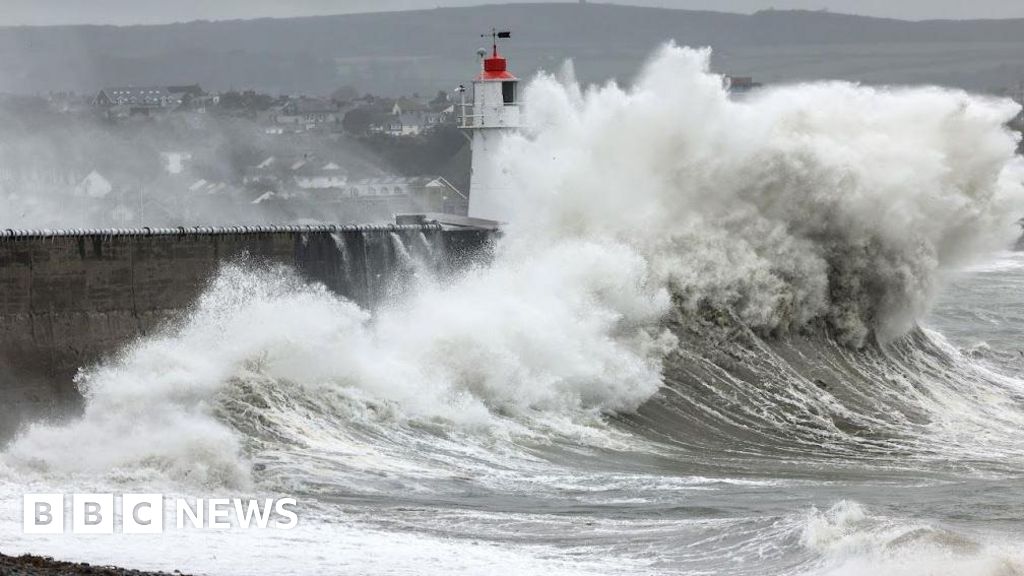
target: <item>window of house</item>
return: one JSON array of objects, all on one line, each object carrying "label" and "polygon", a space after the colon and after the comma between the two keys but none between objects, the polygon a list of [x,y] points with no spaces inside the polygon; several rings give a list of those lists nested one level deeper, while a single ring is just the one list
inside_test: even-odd
[{"label": "window of house", "polygon": [[503,102],[506,104],[511,104],[515,103],[516,81],[506,81],[502,83],[502,92]]}]

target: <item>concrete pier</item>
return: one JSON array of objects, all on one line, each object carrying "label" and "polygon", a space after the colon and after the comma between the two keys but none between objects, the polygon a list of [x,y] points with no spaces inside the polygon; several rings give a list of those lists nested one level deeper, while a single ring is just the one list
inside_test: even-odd
[{"label": "concrete pier", "polygon": [[487,255],[494,231],[466,228],[446,228],[436,224],[367,226],[260,226],[254,227],[39,231],[0,230],[0,441],[9,436],[26,418],[63,414],[80,407],[81,399],[71,380],[79,367],[90,365],[189,307],[223,262],[245,259],[253,263],[277,263],[294,267],[303,278],[321,283],[337,293],[372,309],[411,273],[410,258],[444,275]]}]

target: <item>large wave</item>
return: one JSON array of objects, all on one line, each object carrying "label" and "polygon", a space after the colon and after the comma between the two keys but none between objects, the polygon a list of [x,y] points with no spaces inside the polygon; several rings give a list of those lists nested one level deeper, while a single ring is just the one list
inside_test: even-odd
[{"label": "large wave", "polygon": [[[924,433],[872,412],[917,384],[905,379],[920,351],[899,350],[924,332],[907,335],[931,301],[943,271],[1013,239],[1013,203],[1024,197],[1015,139],[1004,125],[1018,110],[1012,102],[936,88],[882,89],[837,82],[780,87],[737,102],[708,69],[709,53],[669,45],[658,52],[629,89],[611,84],[583,89],[570,76],[539,76],[525,92],[528,129],[507,141],[492,169],[502,170],[515,190],[505,205],[510,224],[490,263],[449,279],[424,280],[415,291],[371,313],[280,271],[228,266],[186,317],[79,377],[87,402],[83,417],[66,424],[37,424],[20,435],[3,454],[8,465],[60,474],[148,471],[199,484],[246,484],[251,458],[275,439],[308,455],[323,434],[325,444],[368,422],[480,432],[491,437],[534,434],[547,427],[577,439],[593,432],[604,443],[615,434],[603,427],[603,415],[632,413],[662,390],[657,409],[641,410],[637,422],[656,421],[661,410],[676,420],[653,437],[682,444],[682,429],[712,439],[721,426],[732,443],[758,426],[786,429],[794,452],[835,431],[847,453],[868,446],[885,452],[899,435]],[[901,417],[934,423],[934,394],[906,407]],[[709,401],[682,412],[664,396],[674,389],[679,397]],[[356,467],[361,458],[335,444],[334,454]],[[755,432],[744,451],[765,450],[764,435]],[[731,404],[727,417],[708,419],[723,398]],[[892,373],[904,388],[887,387]],[[352,448],[357,431],[341,443]]]},{"label": "large wave", "polygon": [[746,324],[770,330],[798,328],[815,318],[827,318],[847,343],[862,344],[873,331],[884,340],[905,332],[926,308],[935,291],[938,272],[991,247],[1007,245],[1015,233],[1010,223],[1021,200],[1021,168],[1014,156],[1016,137],[1004,126],[1020,109],[1015,103],[936,88],[874,88],[839,82],[780,87],[740,101],[730,99],[719,76],[708,73],[708,53],[669,46],[658,52],[630,89],[613,84],[583,90],[570,78],[541,77],[530,85],[525,96],[532,130],[511,142],[497,166],[515,181],[505,207],[508,219],[543,245],[567,237],[614,238],[642,250],[659,280],[672,285],[681,302],[692,309],[704,303],[732,311]]}]

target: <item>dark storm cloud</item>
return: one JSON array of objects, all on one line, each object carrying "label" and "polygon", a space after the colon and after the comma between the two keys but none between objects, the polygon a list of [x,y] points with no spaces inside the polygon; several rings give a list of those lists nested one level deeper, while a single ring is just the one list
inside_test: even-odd
[{"label": "dark storm cloud", "polygon": [[[442,6],[478,5],[489,0],[294,0],[287,2],[276,0],[176,0],[172,2],[148,0],[3,0],[0,10],[0,24],[10,25],[25,24],[37,25],[77,23],[127,24],[184,21],[199,19],[221,19],[295,16],[389,10],[426,9]],[[750,12],[771,7],[779,9],[826,9],[831,11],[910,19],[947,18],[1001,18],[1024,17],[1024,3],[1020,0],[975,0],[971,2],[960,0],[620,0],[616,3],[691,9]]]}]

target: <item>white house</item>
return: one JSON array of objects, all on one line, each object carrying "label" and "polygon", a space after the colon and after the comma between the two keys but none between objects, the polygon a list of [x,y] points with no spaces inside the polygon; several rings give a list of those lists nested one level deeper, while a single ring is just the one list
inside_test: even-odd
[{"label": "white house", "polygon": [[94,170],[87,175],[74,189],[74,196],[97,199],[105,198],[113,189],[112,184],[98,172]]}]

